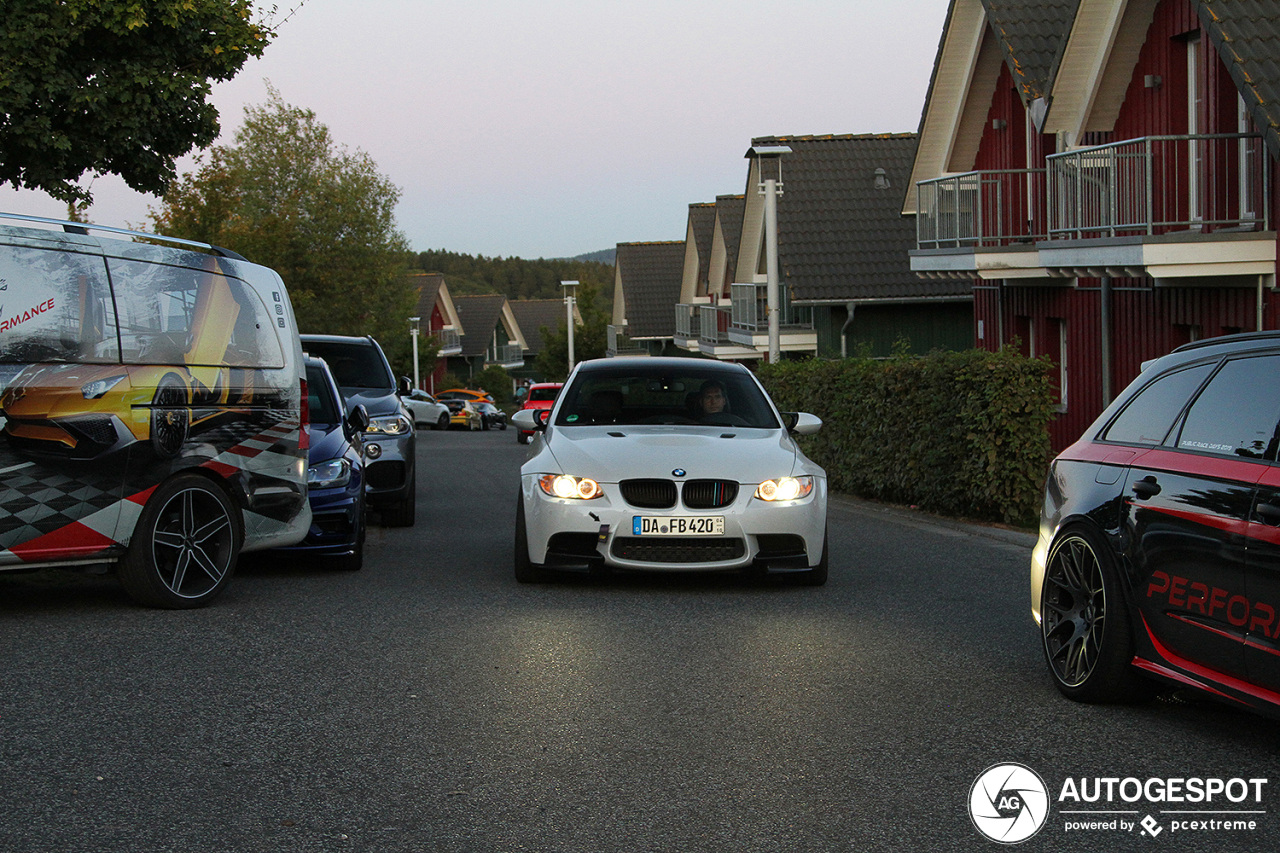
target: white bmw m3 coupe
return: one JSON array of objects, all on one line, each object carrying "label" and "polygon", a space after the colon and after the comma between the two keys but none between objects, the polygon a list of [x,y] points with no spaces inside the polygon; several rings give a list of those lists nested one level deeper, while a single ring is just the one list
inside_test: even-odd
[{"label": "white bmw m3 coupe", "polygon": [[515,575],[520,582],[540,581],[559,571],[597,572],[613,569],[660,571],[731,571],[792,574],[797,582],[821,585],[828,575],[826,472],[801,452],[792,435],[816,433],[822,421],[811,414],[779,412],[753,374],[740,365],[690,358],[599,359],[579,364],[551,411],[518,411],[512,421],[519,428],[536,430],[537,436],[522,470],[515,536]]}]

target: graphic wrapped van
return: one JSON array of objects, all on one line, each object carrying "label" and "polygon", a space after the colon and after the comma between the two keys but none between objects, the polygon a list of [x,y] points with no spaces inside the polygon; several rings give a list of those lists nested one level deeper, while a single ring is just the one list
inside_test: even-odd
[{"label": "graphic wrapped van", "polygon": [[[226,587],[240,552],[293,544],[305,536],[311,520],[306,487],[305,377],[296,325],[285,288],[277,273],[216,247],[112,229],[2,214],[0,220],[63,226],[63,231],[0,224],[0,539],[0,572],[42,565],[112,564],[131,597],[150,606],[184,608],[205,605]],[[130,239],[90,236],[102,231]]]}]

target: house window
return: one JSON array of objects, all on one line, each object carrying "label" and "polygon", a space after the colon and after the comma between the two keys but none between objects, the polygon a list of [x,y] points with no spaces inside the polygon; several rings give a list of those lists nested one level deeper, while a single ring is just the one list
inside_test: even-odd
[{"label": "house window", "polygon": [[1203,217],[1199,195],[1202,184],[1203,155],[1202,150],[1203,142],[1194,138],[1200,131],[1200,120],[1203,92],[1200,77],[1200,39],[1197,35],[1186,42],[1187,60],[1187,132],[1189,137],[1188,144],[1188,216],[1191,223],[1199,222]]},{"label": "house window", "polygon": [[1054,409],[1060,413],[1065,413],[1068,408],[1068,352],[1067,319],[1050,318],[1049,322],[1050,328],[1049,340],[1050,346],[1057,350],[1047,353],[1057,366],[1057,380],[1058,402]]},{"label": "house window", "polygon": [[[1253,190],[1255,178],[1255,163],[1259,155],[1260,140],[1256,138],[1242,138],[1239,142],[1239,184],[1240,218],[1243,224],[1257,219],[1256,201]],[[1237,129],[1240,134],[1247,134],[1253,132],[1253,124],[1242,95],[1237,94]]]}]

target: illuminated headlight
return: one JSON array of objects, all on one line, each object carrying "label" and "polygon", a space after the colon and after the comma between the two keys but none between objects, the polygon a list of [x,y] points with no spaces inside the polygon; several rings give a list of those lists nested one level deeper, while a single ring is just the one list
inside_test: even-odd
[{"label": "illuminated headlight", "polygon": [[370,434],[379,434],[393,436],[408,434],[412,427],[407,419],[399,415],[372,418],[366,432]]},{"label": "illuminated headlight", "polygon": [[102,397],[112,388],[126,378],[122,375],[89,382],[82,386],[81,392],[85,400],[89,400],[98,399]]},{"label": "illuminated headlight", "polygon": [[566,499],[575,499],[590,500],[603,496],[603,491],[597,482],[589,478],[576,477],[567,475],[545,474],[539,478],[538,483],[543,492],[549,496]]},{"label": "illuminated headlight", "polygon": [[814,478],[809,475],[799,477],[785,477],[774,480],[768,480],[760,484],[756,490],[754,496],[759,499],[771,502],[795,500],[806,497],[811,493],[814,487]]},{"label": "illuminated headlight", "polygon": [[307,473],[308,487],[317,489],[328,488],[347,485],[350,481],[351,475],[351,466],[348,460],[341,458],[329,460],[310,466]]}]

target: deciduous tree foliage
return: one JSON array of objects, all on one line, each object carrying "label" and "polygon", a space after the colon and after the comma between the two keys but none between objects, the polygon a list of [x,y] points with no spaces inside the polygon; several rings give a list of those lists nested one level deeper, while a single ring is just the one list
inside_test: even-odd
[{"label": "deciduous tree foliage", "polygon": [[[578,289],[577,301],[583,324],[574,328],[574,349],[575,363],[594,358],[604,358],[607,347],[607,328],[611,318],[600,296],[598,286],[591,284],[583,284]],[[543,351],[537,355],[537,369],[549,381],[562,381],[568,375],[568,335],[565,325],[558,325],[554,330],[542,326]]]},{"label": "deciduous tree foliage", "polygon": [[232,79],[249,56],[260,56],[274,34],[269,24],[255,19],[252,0],[3,0],[0,15],[0,183],[41,190],[67,202],[89,202],[92,193],[75,183],[84,173],[118,173],[135,190],[160,195],[175,176],[175,158],[211,144],[219,134],[218,112],[207,100],[211,82]]},{"label": "deciduous tree foliage", "polygon": [[409,249],[393,218],[400,190],[380,173],[368,154],[338,146],[312,111],[288,105],[273,88],[268,103],[245,109],[245,122],[230,146],[216,146],[202,156],[197,170],[176,180],[159,210],[151,213],[156,232],[218,244],[278,271],[288,286],[302,332],[374,335],[391,351],[401,342],[408,354],[409,321],[417,296],[404,274]]}]

